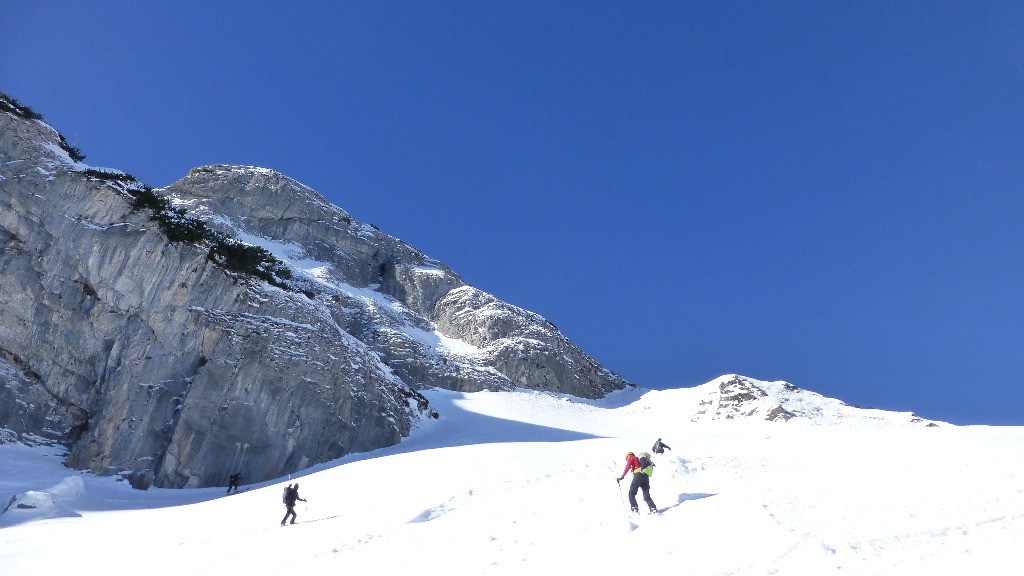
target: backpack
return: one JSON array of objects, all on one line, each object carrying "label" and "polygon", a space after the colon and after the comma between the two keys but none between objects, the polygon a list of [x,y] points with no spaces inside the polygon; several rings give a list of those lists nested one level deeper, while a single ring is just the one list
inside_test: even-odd
[{"label": "backpack", "polygon": [[283,493],[282,499],[283,503],[287,504],[290,491],[292,490],[291,485],[288,485],[288,486],[284,488]]},{"label": "backpack", "polygon": [[639,463],[640,461],[641,472],[649,476],[653,476],[653,469],[655,465],[652,460],[651,455],[647,452],[642,452],[638,457]]}]

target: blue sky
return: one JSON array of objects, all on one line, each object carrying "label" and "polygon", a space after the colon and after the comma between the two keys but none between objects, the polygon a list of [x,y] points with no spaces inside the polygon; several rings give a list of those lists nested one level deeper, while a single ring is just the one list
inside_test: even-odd
[{"label": "blue sky", "polygon": [[852,404],[905,411],[952,422],[1024,425],[1024,264],[1021,260],[1024,209],[1024,4],[1011,2],[222,2],[6,2],[0,46],[0,89],[44,115],[94,165],[124,169],[153,187],[166,186],[200,164],[235,163],[274,168],[316,189],[334,203],[449,265],[470,284],[543,315],[606,366],[645,388],[692,386],[732,371],[765,380],[781,379]]}]

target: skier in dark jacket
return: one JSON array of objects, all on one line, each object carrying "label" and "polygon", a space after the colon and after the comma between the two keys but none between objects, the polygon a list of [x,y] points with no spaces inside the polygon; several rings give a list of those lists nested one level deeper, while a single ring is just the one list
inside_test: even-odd
[{"label": "skier in dark jacket", "polygon": [[233,488],[235,492],[239,492],[238,491],[241,475],[239,472],[229,475],[229,484],[227,489],[227,493],[231,493]]},{"label": "skier in dark jacket", "polygon": [[627,452],[626,457],[626,465],[621,476],[616,480],[620,483],[631,470],[633,475],[628,495],[631,511],[638,512],[638,505],[636,497],[638,491],[642,489],[644,502],[648,505],[650,513],[654,513],[658,510],[649,493],[650,486],[648,474],[644,473],[639,459],[631,452]]},{"label": "skier in dark jacket", "polygon": [[672,449],[668,445],[663,443],[661,438],[658,438],[652,448],[652,452],[656,454],[663,454],[665,449],[670,450]]},{"label": "skier in dark jacket", "polygon": [[284,492],[283,501],[286,507],[286,513],[280,524],[284,526],[290,515],[291,519],[290,524],[294,524],[297,516],[294,510],[294,507],[297,500],[305,502],[306,500],[300,497],[298,491],[299,485],[297,484],[287,486]]}]

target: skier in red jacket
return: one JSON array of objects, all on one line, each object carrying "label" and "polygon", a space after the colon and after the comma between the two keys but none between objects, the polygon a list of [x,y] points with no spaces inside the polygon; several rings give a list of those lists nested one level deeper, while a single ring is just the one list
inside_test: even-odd
[{"label": "skier in red jacket", "polygon": [[655,513],[657,509],[655,504],[650,496],[650,478],[647,473],[643,472],[643,468],[639,459],[631,452],[627,452],[626,457],[626,465],[621,476],[616,480],[620,483],[627,473],[632,472],[633,476],[628,495],[631,511],[638,512],[638,504],[636,498],[638,490],[642,490],[644,502],[648,505],[650,513]]}]

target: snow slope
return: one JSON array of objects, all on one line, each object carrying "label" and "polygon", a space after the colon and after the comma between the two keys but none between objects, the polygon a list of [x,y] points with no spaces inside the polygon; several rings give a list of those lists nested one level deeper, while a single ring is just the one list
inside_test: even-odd
[{"label": "snow slope", "polygon": [[[80,576],[142,571],[148,574],[248,574],[437,573],[462,575],[649,572],[696,575],[905,575],[1020,574],[1024,551],[1024,428],[927,426],[909,415],[857,409],[783,384],[751,381],[800,417],[769,422],[762,415],[707,419],[709,399],[730,376],[693,388],[661,391],[623,390],[597,402],[530,391],[480,393],[426,392],[443,418],[425,423],[399,446],[349,457],[226,497],[222,489],[134,491],[122,483],[64,469],[52,449],[0,445],[0,510],[15,493],[18,499],[0,518],[0,575],[63,574]],[[657,457],[651,493],[662,514],[631,518],[616,478],[622,471],[625,451],[646,451],[658,436],[673,448]],[[281,487],[296,480],[300,485],[299,524],[281,528]]]}]

